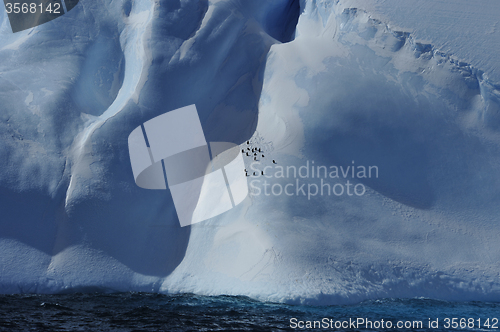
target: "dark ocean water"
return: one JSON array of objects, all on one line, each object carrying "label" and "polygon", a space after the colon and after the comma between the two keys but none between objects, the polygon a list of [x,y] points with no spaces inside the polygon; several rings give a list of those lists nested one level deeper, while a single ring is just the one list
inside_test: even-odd
[{"label": "dark ocean water", "polygon": [[[209,297],[190,295],[165,295],[142,293],[93,294],[38,295],[0,295],[0,331],[7,331],[380,331],[384,330],[405,331],[500,331],[500,303],[469,302],[465,303],[448,302],[425,299],[392,299],[367,301],[354,305],[332,306],[299,306],[258,302],[245,297],[231,297],[227,296]],[[307,321],[316,321],[324,324],[315,328],[299,328],[301,320],[306,327]],[[438,324],[437,328],[429,328],[429,318]],[[409,328],[397,328],[398,322],[406,326]],[[392,324],[392,328],[387,328],[388,322]],[[358,319],[365,319],[362,324]],[[355,321],[361,324],[354,326]]]}]

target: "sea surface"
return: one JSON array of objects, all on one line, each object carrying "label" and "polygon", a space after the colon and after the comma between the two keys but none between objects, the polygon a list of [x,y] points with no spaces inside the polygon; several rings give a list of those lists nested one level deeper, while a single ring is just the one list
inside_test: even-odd
[{"label": "sea surface", "polygon": [[[353,305],[321,306],[301,306],[259,302],[245,297],[222,296],[212,297],[192,295],[166,295],[143,293],[118,293],[112,294],[92,293],[86,294],[78,293],[59,295],[0,295],[0,331],[7,331],[264,331],[448,331],[500,331],[500,303],[470,302],[450,302],[425,299],[390,299],[367,301]],[[316,320],[316,328],[307,328],[308,324],[313,324]],[[398,322],[402,327],[397,329]]]}]

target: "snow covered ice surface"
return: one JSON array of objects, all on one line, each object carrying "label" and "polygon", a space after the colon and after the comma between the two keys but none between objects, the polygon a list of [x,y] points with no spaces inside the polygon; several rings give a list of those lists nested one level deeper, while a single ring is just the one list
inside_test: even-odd
[{"label": "snow covered ice surface", "polygon": [[[127,290],[178,293],[247,295],[258,299],[294,303],[349,303],[379,297],[425,297],[453,300],[500,300],[500,225],[500,77],[498,73],[498,5],[491,1],[440,1],[437,10],[427,1],[407,2],[383,1],[201,0],[82,1],[59,19],[13,35],[5,11],[0,13],[0,292],[5,293],[32,292],[47,293],[84,290]],[[207,141],[232,142],[261,148],[266,155],[255,168],[270,176],[278,166],[330,165],[378,167],[378,178],[348,177],[351,182],[366,187],[364,195],[319,195],[308,197],[294,191],[294,195],[254,195],[229,212],[202,223],[181,229],[169,191],[143,190],[134,184],[126,140],[133,129],[157,115],[196,103]],[[282,187],[291,184],[320,185],[321,178],[248,177],[260,189],[264,180]],[[458,15],[441,23],[441,29],[426,30],[449,11]],[[470,21],[477,22],[472,30],[457,31]],[[327,179],[329,185],[344,184],[346,179]]]}]

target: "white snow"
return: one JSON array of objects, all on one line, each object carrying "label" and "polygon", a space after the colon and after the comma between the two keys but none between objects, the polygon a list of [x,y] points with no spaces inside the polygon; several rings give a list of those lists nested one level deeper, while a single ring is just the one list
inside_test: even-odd
[{"label": "white snow", "polygon": [[500,30],[499,31],[500,18],[498,14],[500,10],[500,4],[497,0],[474,1],[463,0],[449,1],[420,0],[410,3],[406,1],[392,0],[342,0],[341,5],[348,7],[363,8],[378,18],[388,22],[394,28],[404,29],[411,32],[417,39],[430,42],[436,48],[476,67],[487,73],[490,79],[496,82],[500,82],[500,59],[497,55],[499,50]]},{"label": "white snow", "polygon": [[[276,23],[288,20],[290,1],[214,1],[182,0],[177,2],[84,0],[62,17],[28,31],[12,34],[4,10],[0,15],[0,293],[104,290],[246,295],[259,299],[295,303],[348,303],[379,297],[425,297],[456,300],[500,300],[500,228],[498,223],[500,196],[500,93],[498,26],[500,8],[497,1],[302,0],[295,41],[284,43],[287,32]],[[196,103],[206,140],[260,146],[266,156],[253,166],[249,157],[245,167],[263,175],[247,178],[254,194],[232,210],[202,223],[181,229],[169,190],[144,190],[135,185],[126,140],[133,129],[162,113]],[[315,167],[377,167],[379,176],[327,178],[276,175],[280,167],[301,168],[314,163]],[[323,184],[345,186],[347,180],[366,189],[365,195],[301,195],[300,184],[307,191]],[[272,192],[289,185],[290,194]]]}]

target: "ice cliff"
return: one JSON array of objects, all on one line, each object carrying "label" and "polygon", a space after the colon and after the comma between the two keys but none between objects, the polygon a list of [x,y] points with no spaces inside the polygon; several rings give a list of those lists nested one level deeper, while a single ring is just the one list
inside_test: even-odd
[{"label": "ice cliff", "polygon": [[[48,23],[13,35],[5,11],[0,14],[0,289],[2,293],[97,290],[246,295],[259,299],[295,303],[351,303],[372,297],[424,297],[458,300],[500,300],[500,223],[500,86],[488,71],[422,41],[348,1],[292,0],[202,0],[136,1],[82,0],[72,11]],[[260,148],[267,155],[256,163],[246,158],[252,193],[242,204],[219,217],[181,229],[169,191],[144,190],[134,184],[126,140],[132,130],[153,117],[190,104],[196,104],[207,141],[222,141]],[[345,186],[347,181],[367,190],[360,195],[311,194],[325,183]],[[310,174],[317,166],[357,171],[323,178]],[[278,166],[292,170],[307,166],[308,176],[280,176]],[[376,176],[358,176],[359,167],[376,167]],[[289,193],[274,194],[291,184]]]}]

